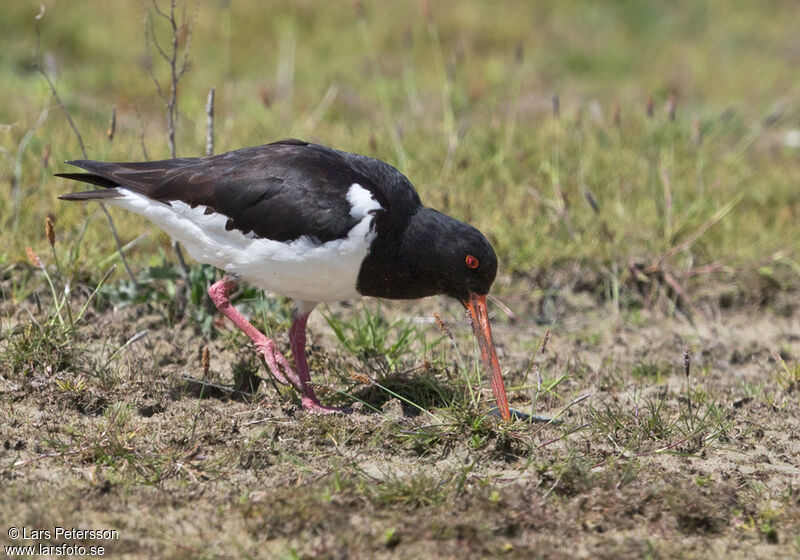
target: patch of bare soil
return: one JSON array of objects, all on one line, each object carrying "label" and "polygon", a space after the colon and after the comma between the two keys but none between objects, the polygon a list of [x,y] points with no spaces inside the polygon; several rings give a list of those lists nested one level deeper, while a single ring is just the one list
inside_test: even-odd
[{"label": "patch of bare soil", "polygon": [[[497,311],[494,330],[514,407],[543,414],[561,414],[562,425],[516,423],[510,426],[449,401],[447,386],[465,387],[446,365],[424,375],[432,384],[431,417],[370,386],[358,393],[381,413],[364,406],[349,416],[312,416],[300,411],[290,395],[265,382],[254,397],[211,391],[200,396],[182,377],[204,378],[200,355],[204,344],[211,348],[207,379],[221,385],[233,385],[231,363],[249,364],[250,349],[232,335],[205,342],[194,328],[131,308],[92,315],[57,368],[48,370],[35,358],[0,371],[0,537],[1,545],[49,543],[105,547],[104,556],[118,558],[420,558],[424,557],[615,558],[797,557],[800,552],[800,391],[797,377],[800,336],[797,295],[785,295],[780,309],[706,306],[691,320],[639,310],[621,314],[583,294],[562,295],[549,310],[551,337],[544,355],[536,351],[547,328],[523,317],[541,317],[542,304],[508,296],[506,303],[518,312],[516,321]],[[341,378],[323,372],[363,372],[362,362],[344,352],[325,321],[316,313],[311,324],[312,359],[320,383],[341,386]],[[390,317],[411,317],[432,340],[439,335],[429,313],[437,307],[456,335],[466,361],[472,347],[460,309],[441,300],[385,308]],[[117,539],[9,538],[9,528],[51,530],[55,527],[118,530]],[[403,381],[418,382],[413,372],[386,376],[402,397]],[[148,334],[115,355],[116,350],[143,328]],[[436,351],[446,353],[445,365],[457,358],[445,341]],[[691,374],[685,377],[684,352],[690,350]],[[9,358],[13,342],[8,336],[0,348]],[[537,396],[537,368],[545,386]],[[7,307],[6,316],[24,318]]]}]

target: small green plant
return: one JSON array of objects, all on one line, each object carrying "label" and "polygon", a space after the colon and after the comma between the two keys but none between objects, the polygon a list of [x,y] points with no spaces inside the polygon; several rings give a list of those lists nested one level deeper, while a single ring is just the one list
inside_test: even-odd
[{"label": "small green plant", "polygon": [[678,418],[676,424],[677,430],[686,437],[693,437],[703,434],[705,439],[718,437],[725,433],[730,422],[727,419],[727,411],[716,402],[717,395],[707,393],[701,390],[689,390],[685,399],[679,399],[678,408]]},{"label": "small green plant", "polygon": [[69,393],[80,393],[85,391],[88,387],[84,377],[81,376],[76,378],[72,378],[60,379],[56,381],[56,385],[62,392]]},{"label": "small green plant", "polygon": [[780,366],[777,372],[776,376],[778,383],[785,391],[789,391],[797,389],[800,384],[800,361],[796,361],[793,363],[788,363],[782,358],[780,354],[776,353],[772,356]]},{"label": "small green plant", "polygon": [[758,529],[764,539],[771,544],[776,544],[779,542],[778,523],[779,513],[769,509],[762,512],[758,520]]},{"label": "small green plant", "polygon": [[374,498],[378,503],[401,505],[405,508],[412,510],[422,507],[428,507],[441,504],[448,498],[452,490],[448,480],[441,480],[425,470],[408,475],[402,475],[395,473],[388,473],[376,487],[374,491]]},{"label": "small green plant", "polygon": [[101,296],[110,303],[117,307],[124,307],[130,305],[146,305],[152,310],[163,310],[170,324],[179,318],[181,308],[179,282],[181,275],[177,267],[172,265],[163,264],[159,266],[152,266],[141,269],[138,274],[135,282],[127,279],[122,280],[115,284],[104,286],[100,291]]},{"label": "small green plant", "polygon": [[414,342],[424,340],[418,329],[405,318],[392,322],[387,321],[379,305],[373,307],[362,303],[359,309],[349,315],[347,319],[341,319],[330,312],[323,314],[341,344],[374,372],[383,373],[395,372],[416,358],[413,349]]},{"label": "small green plant", "polygon": [[[72,290],[72,282],[64,275],[56,247],[55,229],[49,217],[45,221],[45,233],[52,252],[56,275],[52,276],[46,262],[30,247],[25,247],[30,264],[44,277],[50,293],[40,295],[37,291],[32,291],[38,313],[29,312],[29,321],[16,325],[7,336],[8,345],[0,360],[15,374],[30,374],[40,370],[50,374],[71,367],[75,358],[74,350],[76,328],[83,320],[86,312],[96,295],[98,290],[113,271],[113,267],[104,275],[95,289],[91,291],[81,306],[73,311]],[[70,261],[70,268],[75,264]]]},{"label": "small green plant", "polygon": [[664,374],[668,371],[668,367],[663,364],[657,362],[639,361],[635,365],[631,371],[632,376],[638,380],[645,380],[657,383],[659,383],[663,380]]},{"label": "small green plant", "polygon": [[[150,311],[163,314],[168,324],[173,324],[182,319],[188,319],[208,337],[214,332],[213,321],[219,314],[207,294],[210,286],[219,279],[220,273],[215,267],[205,264],[199,264],[190,268],[186,280],[179,266],[164,261],[161,265],[142,268],[135,282],[125,279],[115,284],[103,286],[100,293],[107,301],[116,306],[121,307],[132,305],[146,305]],[[232,301],[243,309],[245,313],[266,324],[269,331],[289,321],[290,315],[282,301],[264,297],[260,290],[248,285],[243,285],[232,297]]]},{"label": "small green plant", "polygon": [[597,433],[601,433],[619,449],[637,452],[648,442],[657,441],[661,442],[669,440],[676,431],[670,421],[670,412],[666,405],[666,397],[663,393],[658,399],[648,399],[642,407],[637,403],[632,407],[624,405],[618,402],[605,402],[601,407],[589,409],[592,419],[590,424]]},{"label": "small green plant", "polygon": [[397,546],[400,542],[400,536],[398,532],[396,527],[390,527],[385,530],[383,535],[383,539],[384,545],[388,548],[393,548]]}]

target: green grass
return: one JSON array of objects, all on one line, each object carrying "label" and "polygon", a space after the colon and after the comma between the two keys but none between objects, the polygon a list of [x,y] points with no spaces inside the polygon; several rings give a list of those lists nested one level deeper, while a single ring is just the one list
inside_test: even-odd
[{"label": "green grass", "polygon": [[[501,273],[527,273],[575,261],[598,270],[617,265],[625,282],[630,258],[657,264],[680,279],[695,268],[717,263],[729,270],[753,267],[775,254],[774,266],[797,269],[798,176],[791,149],[781,146],[781,137],[796,116],[790,101],[800,92],[781,72],[789,57],[791,5],[769,10],[744,2],[735,9],[689,2],[674,11],[637,1],[601,8],[588,2],[557,9],[511,1],[498,11],[520,17],[486,18],[481,3],[434,7],[430,22],[421,17],[416,4],[396,4],[391,15],[368,4],[362,21],[351,10],[328,7],[203,6],[198,13],[192,44],[192,65],[181,87],[178,147],[180,155],[202,154],[205,94],[210,86],[217,86],[217,148],[221,151],[295,135],[395,162],[417,184],[425,202],[478,225],[490,236],[501,256]],[[55,67],[59,91],[83,133],[91,157],[99,159],[141,159],[140,132],[151,158],[166,156],[161,102],[143,65],[142,10],[137,4],[113,3],[99,7],[79,2],[68,11],[50,4],[41,23],[41,51]],[[52,171],[66,169],[58,162],[81,155],[59,109],[53,105],[42,125],[32,130],[43,105],[52,105],[41,77],[31,67],[34,6],[16,3],[4,17],[4,33],[14,47],[0,69],[6,76],[0,120],[8,125],[2,139],[7,158],[0,162],[11,177],[22,136],[34,130],[21,157],[17,206],[2,202],[5,261],[20,259],[25,245],[42,245],[38,225],[48,212],[57,215],[61,233],[70,237],[90,219],[81,260],[90,268],[115,252],[97,208],[55,202],[55,194],[75,187],[52,177]],[[153,234],[130,251],[138,267],[158,262],[156,246],[165,247],[165,236]],[[126,242],[144,230],[138,218],[114,213]],[[118,107],[118,130],[113,142],[105,137],[111,108]],[[662,108],[669,93],[677,95],[677,118],[670,122]],[[561,118],[552,117],[549,99],[555,93],[561,97]],[[656,110],[652,120],[645,117],[646,96],[652,94]],[[613,125],[611,104],[620,103],[621,125]],[[326,109],[318,105],[330,88],[337,93]],[[46,145],[51,151],[48,168],[41,167]],[[746,21],[758,24],[741,39]],[[703,133],[700,143],[693,140],[695,126]]]},{"label": "green grass", "polygon": [[[254,395],[247,385],[264,372],[244,337],[219,320],[205,293],[220,271],[193,263],[185,280],[166,236],[135,216],[111,210],[136,281],[126,277],[105,217],[97,207],[57,201],[73,185],[52,176],[82,154],[76,138],[33,63],[37,1],[5,6],[0,26],[7,47],[0,62],[0,170],[8,190],[0,202],[0,474],[9,487],[0,504],[4,525],[50,526],[55,517],[83,526],[115,522],[129,531],[117,550],[158,557],[300,557],[461,555],[471,557],[555,555],[581,547],[629,557],[705,557],[709,538],[756,555],[771,547],[788,557],[800,550],[799,514],[790,458],[800,374],[792,328],[800,269],[800,166],[786,136],[798,127],[800,82],[794,78],[797,7],[790,2],[485,2],[377,3],[257,2],[199,4],[188,71],[180,87],[177,146],[181,157],[204,153],[206,91],[216,86],[216,150],[222,151],[294,136],[385,159],[409,175],[426,203],[481,228],[501,257],[491,316],[513,408],[553,416],[563,423],[503,423],[491,414],[484,376],[460,306],[443,298],[401,305],[368,301],[322,309],[309,326],[309,362],[323,402],[357,407],[354,416],[317,417],[299,413],[294,393],[264,382]],[[38,52],[94,159],[132,160],[167,157],[164,108],[146,68],[143,3],[47,2]],[[284,348],[292,305],[243,286],[235,304]],[[197,390],[185,376],[246,389],[239,393]],[[698,360],[687,380],[680,359],[685,348]],[[167,528],[200,525],[206,533],[174,536]],[[45,218],[55,221],[55,247],[48,248]],[[114,106],[118,123],[113,141],[105,135]],[[211,363],[201,376],[201,349],[207,348]],[[28,263],[27,247],[40,256],[42,266]],[[676,98],[674,121],[664,107]]]}]

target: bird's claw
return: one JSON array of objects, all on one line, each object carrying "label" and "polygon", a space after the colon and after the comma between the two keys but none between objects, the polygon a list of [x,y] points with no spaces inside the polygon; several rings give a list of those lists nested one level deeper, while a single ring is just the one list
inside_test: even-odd
[{"label": "bird's claw", "polygon": [[278,382],[284,385],[300,388],[300,382],[296,374],[288,361],[277,349],[275,344],[271,339],[265,339],[255,343],[257,352],[263,357],[269,370]]},{"label": "bird's claw", "polygon": [[351,413],[352,409],[322,405],[316,398],[313,391],[308,384],[304,384],[287,359],[278,351],[274,342],[264,336],[264,340],[255,341],[256,350],[264,359],[269,370],[278,382],[284,385],[293,386],[302,396],[302,406],[305,411],[315,414]]}]

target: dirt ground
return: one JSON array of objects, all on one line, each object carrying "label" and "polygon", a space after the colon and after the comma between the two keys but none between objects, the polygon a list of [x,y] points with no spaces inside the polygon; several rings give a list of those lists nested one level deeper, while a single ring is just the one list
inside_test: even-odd
[{"label": "dirt ground", "polygon": [[[566,377],[537,397],[536,413],[560,416],[564,424],[503,423],[482,413],[433,402],[433,417],[384,394],[372,400],[382,413],[361,408],[351,415],[313,416],[300,411],[288,393],[279,394],[265,382],[253,398],[201,397],[180,376],[203,377],[199,349],[209,343],[211,360],[207,378],[231,385],[231,363],[251,353],[241,339],[223,336],[206,343],[186,321],[173,324],[141,305],[94,313],[78,331],[70,362],[48,372],[35,361],[0,372],[0,541],[2,545],[44,542],[104,547],[104,556],[118,558],[714,558],[788,558],[800,555],[800,391],[797,381],[800,350],[800,296],[784,292],[762,305],[732,302],[723,297],[700,297],[692,319],[658,310],[619,311],[582,292],[566,292],[551,298],[528,298],[523,287],[506,291],[502,299],[517,317],[514,321],[495,307],[495,337],[515,408],[530,411],[537,378],[527,365],[533,358],[546,383]],[[457,305],[438,299],[383,307],[388,317],[408,317],[432,338],[439,334],[430,314],[436,309],[454,332],[466,360],[470,359],[469,330]],[[311,322],[311,361],[317,371],[364,371],[359,359],[345,354],[322,315],[315,313]],[[49,529],[56,527],[118,530],[116,539],[10,539],[8,528]],[[4,303],[3,316],[23,326],[34,305]],[[449,370],[435,369],[425,378],[447,388]],[[112,357],[112,351],[146,328],[147,334]],[[545,354],[536,353],[546,329],[552,332]],[[691,376],[684,376],[684,350],[691,352]],[[9,356],[14,338],[9,334],[1,348]],[[393,374],[399,388],[413,374]],[[337,382],[332,376],[317,375],[320,385]],[[337,307],[332,312],[346,318],[352,309]]]}]

